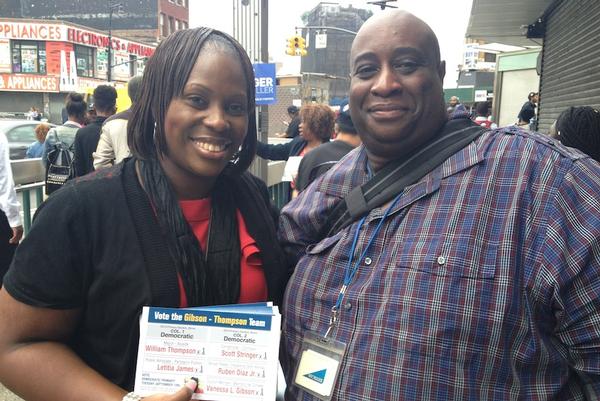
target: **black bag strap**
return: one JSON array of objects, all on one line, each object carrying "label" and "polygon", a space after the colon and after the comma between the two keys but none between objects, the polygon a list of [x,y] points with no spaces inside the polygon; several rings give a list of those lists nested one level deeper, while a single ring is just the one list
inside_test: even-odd
[{"label": "black bag strap", "polygon": [[407,160],[391,162],[379,171],[366,183],[351,190],[342,201],[338,202],[327,219],[319,234],[319,238],[325,238],[341,230],[368,213],[371,210],[384,204],[403,191],[405,187],[416,182],[434,169],[459,150],[466,146],[487,130],[474,123],[469,118],[451,120],[446,123],[438,137]]}]

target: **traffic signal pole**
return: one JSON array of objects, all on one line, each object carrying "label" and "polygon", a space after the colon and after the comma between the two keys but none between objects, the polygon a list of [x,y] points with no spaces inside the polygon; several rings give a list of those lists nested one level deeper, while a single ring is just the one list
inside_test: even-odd
[{"label": "traffic signal pole", "polygon": [[[306,42],[304,38],[300,35],[295,35],[287,38],[287,43],[286,54],[293,56],[303,56],[307,55]],[[296,30],[307,29],[307,30],[314,29],[319,29],[334,30],[355,35],[358,33],[356,32],[342,28],[340,28],[329,26],[306,26],[302,27],[295,27]]]},{"label": "traffic signal pole", "polygon": [[305,26],[303,27],[295,27],[295,29],[322,29],[335,30],[355,35],[357,34],[357,32],[341,28],[334,27],[330,26]]}]

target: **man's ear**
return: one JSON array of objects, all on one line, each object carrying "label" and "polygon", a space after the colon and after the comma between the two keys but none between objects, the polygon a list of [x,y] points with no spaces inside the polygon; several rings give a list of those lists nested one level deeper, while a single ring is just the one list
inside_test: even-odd
[{"label": "man's ear", "polygon": [[445,76],[446,70],[445,66],[445,62],[443,59],[439,64],[437,73],[441,81],[443,82]]}]

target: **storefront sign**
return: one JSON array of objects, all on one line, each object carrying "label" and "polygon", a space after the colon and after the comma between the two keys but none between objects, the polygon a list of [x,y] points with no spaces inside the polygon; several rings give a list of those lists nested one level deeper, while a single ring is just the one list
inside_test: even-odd
[{"label": "storefront sign", "polygon": [[30,40],[41,40],[56,41],[65,40],[65,26],[60,24],[44,23],[27,23],[5,22],[0,22],[0,38]]},{"label": "storefront sign", "polygon": [[474,95],[474,101],[477,102],[487,101],[487,90],[475,90]]},{"label": "storefront sign", "polygon": [[[92,46],[99,48],[104,48],[108,47],[109,37],[105,35],[92,32],[86,30],[71,28],[67,28],[67,40],[76,43]],[[138,43],[135,43],[113,37],[111,39],[111,48],[116,51],[121,51],[144,57],[148,57],[152,55],[155,49]]]},{"label": "storefront sign", "polygon": [[[76,91],[78,87],[78,77],[76,71],[76,66],[75,55],[73,51],[67,52],[61,49],[60,54],[60,92],[71,91]],[[69,62],[67,65],[67,57],[69,57]]]},{"label": "storefront sign", "polygon": [[78,80],[78,87],[74,90],[77,92],[84,93],[93,91],[98,85],[105,85],[109,84],[106,80],[91,78],[87,78],[79,77]]},{"label": "storefront sign", "polygon": [[4,39],[0,39],[0,73],[11,73],[10,45],[9,40]]},{"label": "storefront sign", "polygon": [[[0,20],[0,39],[32,40],[47,41],[60,41],[69,42],[91,46],[98,48],[107,48],[109,40],[108,35],[87,30],[69,27],[65,24],[46,22],[41,23],[31,22],[9,22]],[[154,48],[138,43],[118,38],[113,36],[111,39],[113,49],[117,51],[121,51],[136,55],[140,57],[148,57],[153,54]]]},{"label": "storefront sign", "polygon": [[58,77],[52,76],[29,75],[25,74],[0,74],[0,90],[11,91],[42,92],[59,92],[59,82]]}]

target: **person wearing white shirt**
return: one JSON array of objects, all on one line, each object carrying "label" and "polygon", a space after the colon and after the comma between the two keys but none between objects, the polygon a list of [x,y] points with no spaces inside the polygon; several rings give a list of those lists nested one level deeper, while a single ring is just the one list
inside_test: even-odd
[{"label": "person wearing white shirt", "polygon": [[111,116],[103,123],[100,136],[96,150],[93,154],[93,165],[96,170],[103,168],[109,167],[120,162],[126,158],[132,156],[127,141],[127,127],[132,111],[133,106],[137,101],[140,92],[142,77],[136,76],[129,80],[127,88],[129,97],[132,103],[131,108]]},{"label": "person wearing white shirt", "polygon": [[23,228],[20,215],[20,205],[17,199],[12,173],[9,156],[9,148],[7,139],[4,133],[0,133],[0,284],[11,262],[15,250],[23,234]]}]

